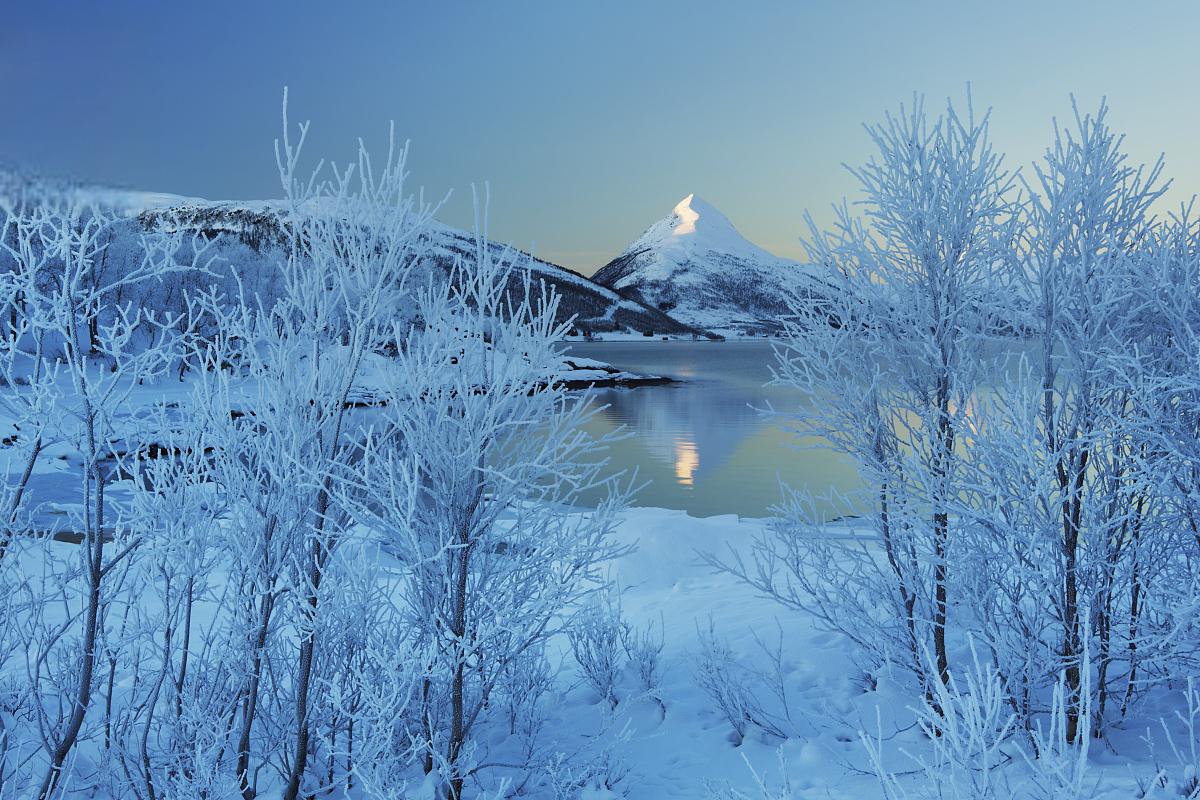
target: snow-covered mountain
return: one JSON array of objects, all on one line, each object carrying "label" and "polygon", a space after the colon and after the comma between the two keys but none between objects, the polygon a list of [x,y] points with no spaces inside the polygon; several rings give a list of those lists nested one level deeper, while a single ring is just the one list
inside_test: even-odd
[{"label": "snow-covered mountain", "polygon": [[[542,279],[555,287],[560,297],[559,314],[564,317],[574,316],[576,329],[593,333],[624,332],[660,335],[699,335],[707,332],[677,320],[659,309],[627,297],[568,268],[533,257],[529,260],[535,280]],[[432,256],[447,267],[455,255],[467,256],[475,249],[473,234],[441,224],[431,225]],[[514,275],[514,282],[520,278]]]},{"label": "snow-covered mountain", "polygon": [[[0,170],[0,210],[22,200],[35,203],[64,195],[113,211],[123,219],[116,227],[108,250],[113,270],[134,266],[141,234],[161,224],[183,224],[221,239],[215,250],[221,261],[217,269],[236,269],[250,286],[269,293],[274,261],[282,255],[276,249],[283,244],[274,202],[268,201],[212,201],[167,194],[124,190],[29,178]],[[617,332],[686,335],[703,333],[656,308],[627,297],[570,269],[536,258],[529,259],[535,282],[542,279],[556,288],[560,296],[559,312],[562,318],[574,317],[577,330],[595,333]],[[469,233],[434,221],[428,229],[430,266],[447,270],[455,256],[468,257],[474,250],[474,236]],[[514,289],[521,276],[513,274]],[[501,244],[489,243],[499,251]]]},{"label": "snow-covered mountain", "polygon": [[788,311],[784,293],[799,286],[819,286],[808,266],[772,254],[747,241],[721,212],[695,195],[689,193],[667,216],[655,223],[617,257],[591,276],[596,282],[616,290],[624,296],[656,308],[689,325],[711,330],[760,330],[778,328],[778,319]]}]

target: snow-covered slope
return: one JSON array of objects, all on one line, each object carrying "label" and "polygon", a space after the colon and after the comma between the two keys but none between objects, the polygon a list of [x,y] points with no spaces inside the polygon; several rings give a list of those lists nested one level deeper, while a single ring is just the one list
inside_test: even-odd
[{"label": "snow-covered slope", "polygon": [[778,327],[779,316],[788,313],[784,293],[797,287],[818,285],[809,268],[795,261],[777,257],[746,240],[720,211],[691,193],[665,217],[652,225],[617,257],[594,274],[592,279],[628,297],[664,311],[680,321],[700,328],[722,330],[772,329]]},{"label": "snow-covered slope", "polygon": [[[566,268],[531,256],[529,262],[535,281],[543,280],[556,289],[560,297],[559,314],[562,319],[573,317],[577,329],[594,333],[620,332],[689,335],[696,331],[659,310],[633,300]],[[269,203],[257,202],[206,203],[202,201],[188,201],[184,206],[158,206],[139,215],[138,219],[144,224],[152,225],[159,220],[184,213],[188,221],[198,229],[213,233],[224,233],[235,237],[250,250],[242,255],[227,256],[226,260],[250,265],[264,260],[264,256],[275,243],[282,241],[274,211]],[[447,272],[456,257],[470,258],[475,250],[474,234],[435,222],[428,227],[429,244],[427,266]],[[522,278],[520,273],[514,271],[511,280],[515,291]],[[490,241],[489,246],[497,251],[504,249],[503,245]]]},{"label": "snow-covered slope", "polygon": [[[116,229],[110,252],[114,262],[137,258],[139,237],[146,230],[160,224],[184,224],[222,239],[215,252],[220,258],[221,268],[236,269],[253,288],[269,292],[272,265],[281,254],[275,250],[283,241],[272,201],[211,201],[174,195],[89,186],[27,178],[0,170],[0,210],[23,201],[36,203],[47,198],[66,196],[110,210],[124,218]],[[676,320],[659,309],[645,305],[566,268],[535,258],[529,259],[535,281],[544,280],[560,292],[560,316],[573,317],[580,332],[600,333],[617,332],[685,336],[701,332]],[[469,256],[474,250],[473,234],[436,222],[429,227],[431,266],[447,269],[455,256]],[[121,263],[112,263],[110,268],[121,269]],[[491,243],[497,251],[503,246]],[[514,284],[521,278],[514,274]]]},{"label": "snow-covered slope", "polygon": [[[679,321],[661,310],[629,298],[614,290],[565,267],[531,256],[530,262],[536,278],[544,279],[556,288],[560,296],[560,315],[567,317],[574,316],[578,330],[594,333],[617,332],[664,334],[678,336],[704,332]],[[455,256],[467,256],[474,248],[474,234],[440,224],[431,226],[432,256],[447,266]]]}]

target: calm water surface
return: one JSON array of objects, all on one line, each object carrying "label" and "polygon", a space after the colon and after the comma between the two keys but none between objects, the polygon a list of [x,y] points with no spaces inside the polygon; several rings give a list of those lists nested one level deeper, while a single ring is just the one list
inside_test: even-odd
[{"label": "calm water surface", "polygon": [[802,411],[800,393],[786,387],[765,387],[774,358],[769,341],[715,342],[601,342],[572,344],[568,351],[581,356],[603,360],[625,370],[669,376],[679,383],[637,388],[596,390],[597,401],[608,406],[594,422],[598,432],[625,426],[633,435],[616,446],[610,456],[617,468],[637,468],[641,480],[650,482],[633,501],[635,505],[683,509],[696,516],[731,514],[753,517],[767,516],[781,497],[779,480],[795,487],[806,486],[818,495],[831,489],[848,490],[860,484],[849,460],[819,447],[819,441],[800,442],[785,420],[758,411],[769,404],[777,410]]}]

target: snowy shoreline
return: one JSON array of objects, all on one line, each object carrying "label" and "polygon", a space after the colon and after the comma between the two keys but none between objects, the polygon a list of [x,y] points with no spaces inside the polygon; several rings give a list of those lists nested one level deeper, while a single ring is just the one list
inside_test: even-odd
[{"label": "snowy shoreline", "polygon": [[605,362],[593,359],[569,355],[564,358],[564,364],[567,368],[563,376],[562,381],[565,387],[572,390],[580,390],[590,388],[598,388],[635,387],[668,384],[678,382],[674,378],[663,376],[634,373],[621,370]]}]

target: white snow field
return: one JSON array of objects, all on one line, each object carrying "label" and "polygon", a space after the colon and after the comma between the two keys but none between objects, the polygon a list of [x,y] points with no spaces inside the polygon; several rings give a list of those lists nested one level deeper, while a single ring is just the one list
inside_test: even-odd
[{"label": "white snow field", "polygon": [[[844,637],[815,628],[810,618],[785,611],[726,574],[715,574],[697,555],[704,551],[745,551],[770,521],[726,516],[696,518],[675,510],[633,507],[621,514],[615,538],[635,548],[611,564],[611,577],[621,589],[620,612],[627,625],[661,639],[660,681],[647,691],[632,664],[621,664],[614,688],[615,707],[587,684],[564,638],[552,641],[553,687],[547,696],[543,738],[575,763],[604,776],[573,795],[584,800],[711,798],[880,800],[904,796],[884,793],[860,737],[884,735],[884,764],[900,773],[898,786],[921,798],[920,787],[930,788],[912,759],[931,758],[931,741],[914,724],[912,689],[895,685],[885,673],[868,681]],[[1161,732],[1165,722],[1187,757],[1186,730],[1168,705],[1162,705],[1162,720],[1146,716],[1128,722],[1118,741],[1092,743],[1086,798],[1133,798],[1161,767],[1175,777],[1186,774]],[[749,691],[750,706],[768,717],[747,722],[742,740],[702,683],[703,639],[711,633],[730,660],[718,666],[730,692]],[[70,559],[73,544],[24,541],[18,545],[23,571],[37,575],[50,561]],[[1024,743],[1014,740],[1002,748],[993,766],[1015,789],[992,797],[1027,797],[1016,790],[1028,772],[1019,753]],[[496,727],[480,733],[478,760],[502,762],[522,746],[506,729]],[[86,775],[100,764],[94,741],[76,755],[73,768]],[[409,799],[433,798],[431,787],[415,769]],[[19,729],[7,733],[33,747],[34,730]],[[208,576],[209,595],[219,595],[224,574]],[[1141,736],[1153,739],[1158,761],[1151,760]],[[195,624],[205,627],[211,620],[200,608]],[[1173,789],[1154,796],[1177,797]],[[523,796],[553,797],[536,791]]]}]

